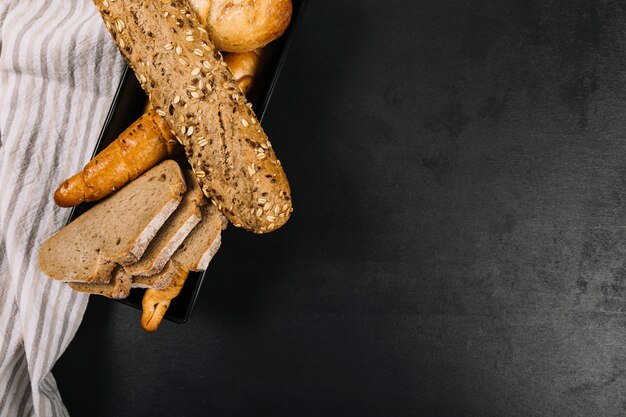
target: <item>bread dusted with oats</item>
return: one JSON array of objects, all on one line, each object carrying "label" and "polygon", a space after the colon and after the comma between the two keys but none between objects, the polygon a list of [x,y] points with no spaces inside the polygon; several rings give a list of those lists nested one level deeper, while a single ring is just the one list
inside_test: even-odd
[{"label": "bread dusted with oats", "polygon": [[185,148],[186,154],[204,193],[234,225],[259,233],[269,232],[283,225],[288,219],[292,210],[290,190],[286,176],[261,126],[219,53],[209,39],[207,31],[202,27],[186,0],[151,0],[94,0],[109,30],[127,61],[135,72],[157,113],[162,116]]}]

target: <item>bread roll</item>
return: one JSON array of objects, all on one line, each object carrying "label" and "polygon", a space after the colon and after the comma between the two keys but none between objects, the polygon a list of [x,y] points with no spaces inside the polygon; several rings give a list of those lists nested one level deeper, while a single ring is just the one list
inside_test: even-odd
[{"label": "bread roll", "polygon": [[286,176],[262,128],[219,53],[186,1],[178,0],[162,0],[158,2],[149,0],[125,1],[94,0],[108,29],[148,94],[155,111],[162,116],[184,146],[188,159],[204,193],[234,225],[258,233],[269,232],[283,225],[292,213],[290,190]]},{"label": "bread roll", "polygon": [[254,83],[261,65],[261,51],[259,48],[258,50],[240,53],[228,53],[224,54],[224,60],[230,69],[237,84],[244,94],[248,94]]},{"label": "bread roll", "polygon": [[68,207],[74,206],[84,202],[93,202],[105,197],[145,172],[158,163],[172,156],[174,152],[176,143],[166,123],[152,110],[145,114],[124,131],[120,136],[86,165],[82,171],[62,183],[54,194],[54,200],[59,206]]},{"label": "bread roll", "polygon": [[292,5],[291,0],[191,0],[191,5],[197,13],[202,23],[208,28],[211,39],[218,50],[226,52],[247,52],[266,45],[283,34],[289,24],[292,13]]}]

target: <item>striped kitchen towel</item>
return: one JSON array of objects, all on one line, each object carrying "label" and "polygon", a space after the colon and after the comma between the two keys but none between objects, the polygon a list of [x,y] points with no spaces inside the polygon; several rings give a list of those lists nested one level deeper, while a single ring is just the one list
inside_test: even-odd
[{"label": "striped kitchen towel", "polygon": [[90,158],[123,70],[123,61],[91,0],[0,0],[0,416],[67,416],[54,379],[50,371],[73,337],[81,321],[88,298],[72,291],[65,285],[46,278],[37,268],[37,253],[42,241],[62,227],[70,212],[55,206],[52,197],[54,190],[62,180],[78,171]]}]

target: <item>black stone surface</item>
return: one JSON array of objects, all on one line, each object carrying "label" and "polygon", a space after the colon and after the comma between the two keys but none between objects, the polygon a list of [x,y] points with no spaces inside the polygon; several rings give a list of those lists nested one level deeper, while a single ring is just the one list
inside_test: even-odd
[{"label": "black stone surface", "polygon": [[93,296],[80,330],[53,372],[72,416],[623,416],[626,412],[626,54],[626,6],[620,0],[523,0],[313,1],[297,35],[264,123],[291,181],[296,211],[286,227],[268,236],[256,236],[229,228],[200,294],[194,315],[186,325],[165,322],[157,333],[149,335],[140,330],[139,311]]}]

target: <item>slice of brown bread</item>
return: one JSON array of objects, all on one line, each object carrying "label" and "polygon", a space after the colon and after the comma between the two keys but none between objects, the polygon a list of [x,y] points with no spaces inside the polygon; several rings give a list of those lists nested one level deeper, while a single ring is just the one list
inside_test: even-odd
[{"label": "slice of brown bread", "polygon": [[143,288],[164,289],[171,283],[178,269],[178,264],[174,261],[170,259],[159,273],[149,276],[133,276],[131,284],[132,288]]},{"label": "slice of brown bread", "polygon": [[205,270],[221,244],[221,231],[225,228],[227,223],[225,218],[211,205],[206,207],[203,213],[203,220],[206,216],[207,221],[201,222],[191,233],[175,253],[171,259],[185,268],[190,271],[201,271]]},{"label": "slice of brown bread", "polygon": [[213,205],[206,205],[201,208],[202,216],[202,220],[191,232],[182,244],[176,251],[162,272],[149,277],[133,277],[132,287],[162,289],[168,286],[179,269],[183,268],[189,271],[201,271],[206,269],[210,261],[217,251],[221,243],[221,232],[226,226],[226,220]]},{"label": "slice of brown bread", "polygon": [[153,275],[161,271],[174,252],[181,244],[194,227],[201,221],[201,215],[199,207],[207,203],[193,174],[190,170],[184,170],[187,187],[187,192],[176,210],[167,220],[158,232],[138,262],[123,267],[128,275],[141,276],[148,276]]},{"label": "slice of brown bread", "polygon": [[115,299],[121,299],[125,298],[129,295],[132,281],[132,277],[124,272],[123,267],[117,267],[113,272],[110,282],[106,284],[83,283],[75,282],[69,282],[68,285],[74,290],[85,293],[96,294]]},{"label": "slice of brown bread", "polygon": [[56,280],[72,282],[105,283],[110,281],[112,272],[117,263],[126,264],[137,262],[159,229],[178,205],[186,189],[181,170],[176,162],[168,160],[153,168],[89,210],[44,242],[40,250],[38,262],[41,269],[45,274]]}]

